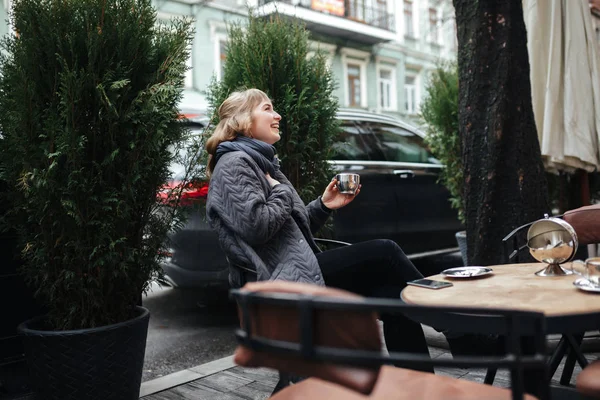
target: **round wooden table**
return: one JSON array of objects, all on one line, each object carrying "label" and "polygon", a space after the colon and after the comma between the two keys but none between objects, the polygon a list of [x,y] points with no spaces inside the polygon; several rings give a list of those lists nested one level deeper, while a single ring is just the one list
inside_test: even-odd
[{"label": "round wooden table", "polygon": [[578,348],[583,332],[600,329],[600,293],[590,293],[578,289],[572,284],[580,275],[570,275],[554,277],[544,277],[533,274],[547,265],[539,263],[488,266],[494,270],[492,274],[476,278],[447,278],[442,275],[429,276],[428,279],[450,281],[454,286],[435,290],[408,285],[400,294],[405,303],[436,306],[477,306],[495,308],[507,308],[511,309],[543,312],[546,317],[547,333],[559,333],[563,336],[550,362],[550,370],[553,374],[567,348],[573,349],[578,361],[583,367],[587,362]]},{"label": "round wooden table", "polygon": [[513,309],[543,312],[549,320],[573,316],[579,319],[584,315],[589,315],[592,321],[596,315],[596,323],[600,322],[600,293],[585,292],[576,288],[572,282],[580,276],[572,275],[553,277],[544,277],[533,274],[546,266],[541,263],[513,264],[490,266],[493,270],[492,274],[478,278],[446,278],[441,274],[428,277],[429,279],[449,281],[453,283],[452,287],[435,290],[413,286],[407,286],[402,292],[401,297],[407,303],[437,306],[475,306]]}]

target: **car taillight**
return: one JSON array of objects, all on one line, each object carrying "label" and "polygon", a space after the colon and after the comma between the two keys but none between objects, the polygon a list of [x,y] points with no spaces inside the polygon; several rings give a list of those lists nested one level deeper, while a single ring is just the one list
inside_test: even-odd
[{"label": "car taillight", "polygon": [[[206,199],[208,193],[209,183],[207,182],[189,182],[181,191],[179,205],[192,205],[202,199]],[[170,194],[180,188],[181,182],[173,181],[166,185],[159,193],[159,201],[168,204],[175,200],[172,198],[175,197]]]}]

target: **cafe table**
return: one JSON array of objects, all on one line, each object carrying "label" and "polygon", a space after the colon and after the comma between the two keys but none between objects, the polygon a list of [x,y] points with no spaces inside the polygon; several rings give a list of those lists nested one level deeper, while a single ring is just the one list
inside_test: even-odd
[{"label": "cafe table", "polygon": [[[409,285],[401,292],[401,298],[407,303],[412,304],[436,306],[473,306],[543,312],[546,317],[547,333],[563,335],[549,362],[549,369],[552,377],[568,347],[573,351],[579,364],[584,368],[588,363],[579,347],[582,332],[600,329],[600,293],[586,292],[576,288],[572,283],[579,275],[568,275],[552,277],[535,275],[536,272],[544,268],[547,264],[537,263],[523,263],[487,266],[494,271],[489,275],[473,278],[448,278],[441,274],[426,277],[432,279],[452,282],[453,286],[435,290]],[[486,384],[491,380],[486,376]],[[566,262],[562,267],[569,266]]]}]

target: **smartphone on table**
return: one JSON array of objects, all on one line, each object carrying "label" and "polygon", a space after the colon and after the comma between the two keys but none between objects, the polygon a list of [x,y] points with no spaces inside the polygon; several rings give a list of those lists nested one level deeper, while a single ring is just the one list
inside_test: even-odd
[{"label": "smartphone on table", "polygon": [[419,279],[412,281],[407,282],[408,286],[409,285],[417,286],[431,289],[439,289],[452,286],[454,285],[450,282],[433,280],[424,278],[423,279]]}]

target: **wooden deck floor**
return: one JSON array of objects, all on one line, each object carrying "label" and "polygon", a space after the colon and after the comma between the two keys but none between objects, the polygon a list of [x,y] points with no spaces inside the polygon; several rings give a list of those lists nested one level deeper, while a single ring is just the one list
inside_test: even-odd
[{"label": "wooden deck floor", "polygon": [[[185,400],[189,399],[200,400],[238,400],[242,399],[249,400],[267,399],[277,383],[278,376],[275,371],[263,368],[252,369],[237,366],[212,374],[182,385],[157,393],[143,397],[142,400]],[[479,382],[483,382],[485,371],[481,369],[460,369],[436,368],[436,374],[444,375]],[[510,382],[507,371],[499,371],[494,384],[501,387],[508,387]],[[430,347],[431,358],[444,357],[451,357],[450,353],[446,350],[434,347]],[[552,380],[552,385],[558,385],[564,364],[564,358]],[[600,359],[600,353],[586,353],[588,360]],[[573,375],[572,384],[574,384],[575,378],[581,370],[577,364]]]}]

